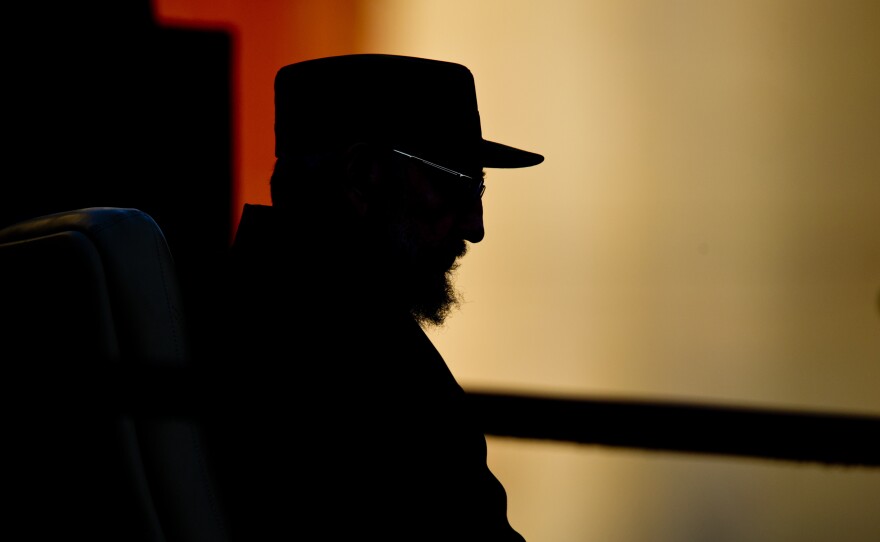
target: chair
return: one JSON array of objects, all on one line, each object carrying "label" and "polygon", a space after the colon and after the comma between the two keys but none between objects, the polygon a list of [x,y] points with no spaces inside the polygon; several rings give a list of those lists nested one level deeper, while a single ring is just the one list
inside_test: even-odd
[{"label": "chair", "polygon": [[[161,229],[149,215],[136,209],[102,207],[73,210],[29,219],[0,230],[0,301],[3,317],[0,335],[9,422],[4,427],[4,446],[8,452],[3,489],[12,508],[5,514],[32,539],[142,540],[146,542],[227,541],[226,528],[205,454],[200,424],[189,416],[161,415],[165,389],[187,390],[184,384],[165,387],[178,369],[185,370],[191,363],[184,310],[173,260]],[[143,405],[124,402],[131,397],[148,400]]]}]

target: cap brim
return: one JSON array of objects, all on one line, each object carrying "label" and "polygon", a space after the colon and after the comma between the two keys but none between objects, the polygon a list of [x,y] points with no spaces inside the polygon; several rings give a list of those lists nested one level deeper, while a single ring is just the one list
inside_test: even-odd
[{"label": "cap brim", "polygon": [[533,166],[539,164],[544,161],[544,156],[491,141],[483,140],[482,144],[481,153],[482,166],[489,168],[520,168]]}]

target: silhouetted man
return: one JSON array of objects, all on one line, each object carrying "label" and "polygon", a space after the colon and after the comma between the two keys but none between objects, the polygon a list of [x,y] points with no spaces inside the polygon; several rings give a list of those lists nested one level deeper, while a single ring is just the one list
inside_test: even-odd
[{"label": "silhouetted man", "polygon": [[275,78],[276,165],[271,178],[272,206],[246,205],[232,249],[228,284],[233,290],[224,333],[230,373],[239,385],[229,399],[237,406],[231,422],[218,424],[224,455],[219,459],[224,501],[233,518],[233,532],[246,539],[306,536],[330,540],[523,540],[508,522],[505,490],[486,465],[486,440],[463,402],[464,393],[422,328],[441,324],[458,302],[452,275],[469,244],[483,240],[483,168],[517,168],[540,164],[543,156],[483,139],[472,74],[461,64],[389,55],[352,55],[312,60],[283,67]]}]

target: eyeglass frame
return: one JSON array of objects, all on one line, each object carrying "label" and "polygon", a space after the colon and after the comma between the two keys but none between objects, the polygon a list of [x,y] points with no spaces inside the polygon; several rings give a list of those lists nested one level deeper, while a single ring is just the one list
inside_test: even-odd
[{"label": "eyeglass frame", "polygon": [[477,199],[481,199],[486,190],[486,186],[483,178],[477,179],[470,175],[465,174],[452,169],[429,161],[423,158],[392,148],[392,151],[408,158],[416,160],[424,164],[440,170],[448,174],[454,175],[460,178],[464,178],[477,183],[474,189]]}]

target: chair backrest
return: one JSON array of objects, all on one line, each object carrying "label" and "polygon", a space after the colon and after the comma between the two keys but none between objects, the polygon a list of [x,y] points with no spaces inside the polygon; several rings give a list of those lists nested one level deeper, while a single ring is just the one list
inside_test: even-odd
[{"label": "chair backrest", "polygon": [[[190,359],[185,317],[174,262],[161,229],[150,216],[136,209],[86,208],[34,218],[0,229],[0,335],[9,418],[4,447],[12,453],[3,491],[13,498],[14,509],[7,515],[20,521],[30,538],[43,539],[62,534],[66,538],[160,541],[222,541],[227,539],[223,515],[217,504],[213,480],[204,453],[200,423],[187,416],[152,415],[149,406],[162,406],[161,385],[153,392],[131,377],[153,369],[188,368]],[[128,394],[151,400],[146,410],[122,408]]]}]

